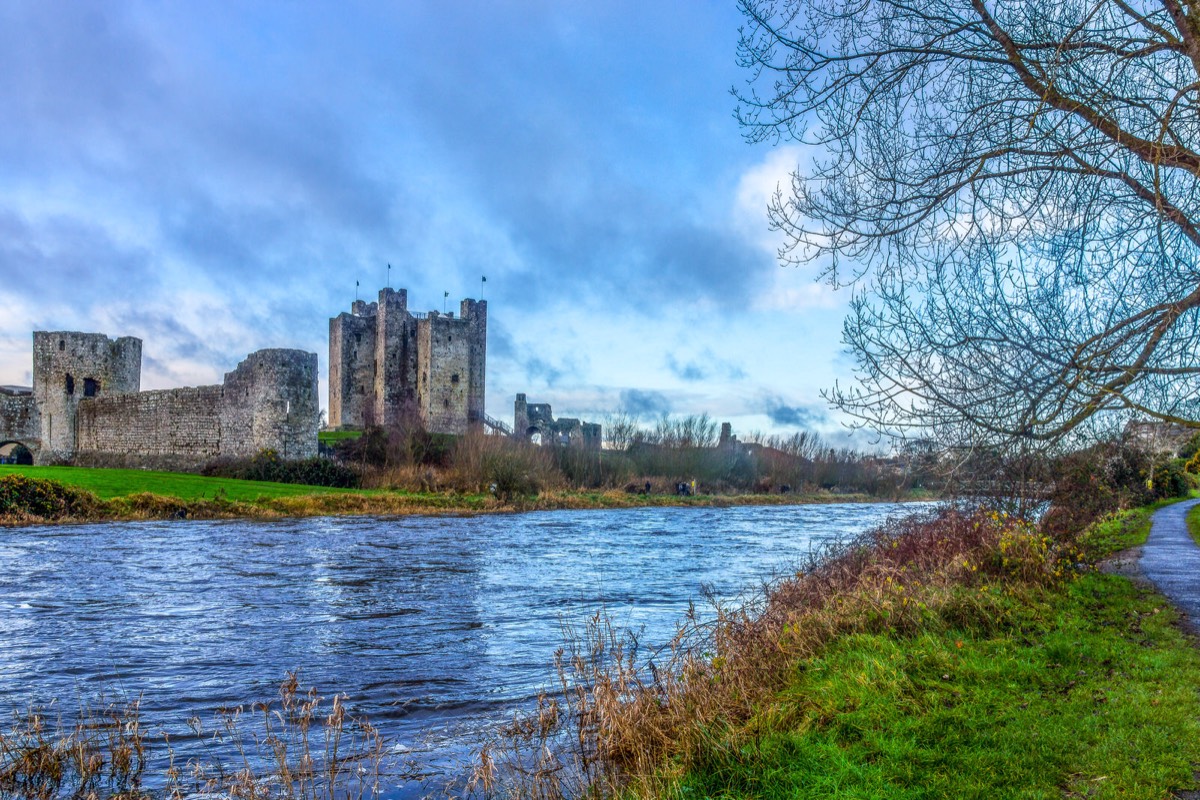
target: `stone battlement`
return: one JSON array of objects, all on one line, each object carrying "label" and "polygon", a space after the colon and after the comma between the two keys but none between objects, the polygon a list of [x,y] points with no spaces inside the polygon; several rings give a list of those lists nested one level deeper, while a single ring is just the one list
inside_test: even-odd
[{"label": "stone battlement", "polygon": [[416,313],[408,311],[407,290],[381,289],[377,302],[355,301],[349,312],[330,319],[329,396],[329,424],[342,428],[362,428],[373,425],[397,425],[414,414],[430,432],[463,433],[483,420],[485,390],[487,301],[461,300],[459,314],[438,312]]},{"label": "stone battlement", "polygon": [[32,451],[36,463],[100,463],[192,469],[219,457],[249,457],[271,448],[287,459],[316,456],[319,417],[316,354],[286,349],[266,349],[248,355],[219,385],[140,392],[142,341],[129,336],[113,340],[103,334],[38,331],[33,334],[34,385],[31,394],[0,397],[0,444],[17,441]]}]

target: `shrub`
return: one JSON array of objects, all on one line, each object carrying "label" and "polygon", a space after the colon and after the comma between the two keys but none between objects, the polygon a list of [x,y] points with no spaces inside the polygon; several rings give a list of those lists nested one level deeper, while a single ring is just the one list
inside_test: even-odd
[{"label": "shrub", "polygon": [[[1050,507],[1043,519],[1043,528],[1057,538],[1070,538],[1078,534],[1094,521],[1111,512],[1148,503],[1160,496],[1152,478],[1152,463],[1149,454],[1144,450],[1117,442],[1107,442],[1061,457],[1055,465],[1054,489],[1050,499]],[[1170,474],[1164,473],[1161,488],[1168,492],[1176,484]]]},{"label": "shrub", "polygon": [[341,488],[358,488],[361,483],[360,474],[353,468],[329,459],[318,457],[299,460],[282,460],[276,451],[269,449],[262,451],[251,459],[213,462],[204,471],[205,475],[251,480]]},{"label": "shrub", "polygon": [[483,492],[494,486],[497,497],[506,502],[518,496],[536,495],[544,488],[560,485],[563,477],[554,464],[554,450],[498,436],[490,436],[476,431],[458,438],[452,451],[451,459],[453,466],[447,474],[451,484],[463,491]]},{"label": "shrub", "polygon": [[389,427],[375,426],[366,429],[360,437],[343,439],[335,442],[332,449],[336,460],[349,464],[387,469],[405,466],[438,466],[445,465],[457,437],[451,434],[431,433],[417,425],[413,425]]},{"label": "shrub", "polygon": [[95,512],[99,505],[97,498],[89,492],[49,480],[32,478],[19,474],[11,474],[0,477],[0,517],[33,517],[47,519],[57,519],[69,517],[85,517]]},{"label": "shrub", "polygon": [[1174,459],[1155,468],[1152,484],[1155,499],[1183,497],[1188,495],[1192,486],[1184,467],[1182,459]]}]

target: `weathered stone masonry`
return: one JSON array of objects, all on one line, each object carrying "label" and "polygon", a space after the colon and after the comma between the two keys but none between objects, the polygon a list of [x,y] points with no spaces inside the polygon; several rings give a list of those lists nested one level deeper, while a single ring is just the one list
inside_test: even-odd
[{"label": "weathered stone masonry", "polygon": [[140,392],[141,341],[130,336],[110,341],[106,335],[69,332],[34,332],[34,385],[31,395],[0,397],[0,442],[19,441],[33,452],[36,463],[74,462],[194,469],[218,457],[247,457],[269,448],[290,459],[316,455],[319,418],[316,355],[296,350],[272,349],[253,352],[220,385]]},{"label": "weathered stone masonry", "polygon": [[584,422],[574,418],[554,418],[551,405],[542,403],[528,403],[525,393],[516,394],[514,406],[514,422],[513,437],[546,445],[551,444],[570,446],[579,446],[591,449],[600,449],[603,440],[601,424]]},{"label": "weathered stone masonry", "polygon": [[380,290],[377,302],[354,301],[351,311],[330,319],[329,396],[329,419],[332,426],[346,428],[399,424],[408,414],[415,414],[430,432],[463,433],[484,420],[487,311],[486,301],[462,300],[459,315],[408,312],[406,290]]}]

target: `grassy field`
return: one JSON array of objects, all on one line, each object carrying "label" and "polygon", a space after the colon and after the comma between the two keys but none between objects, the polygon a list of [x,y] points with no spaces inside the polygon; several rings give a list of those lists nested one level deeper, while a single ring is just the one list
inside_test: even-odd
[{"label": "grassy field", "polygon": [[[947,623],[932,619],[915,632],[877,631],[838,636],[814,658],[798,661],[785,687],[747,723],[715,735],[692,767],[663,786],[660,797],[771,798],[1162,798],[1177,790],[1196,788],[1200,751],[1200,650],[1177,627],[1178,615],[1162,596],[1121,577],[1089,572],[1063,582],[1027,591],[987,584],[957,588],[964,608],[985,596],[993,611],[983,617]],[[1120,513],[1095,525],[1083,542],[1090,560],[1145,543],[1152,513],[1172,500]],[[1200,542],[1200,506],[1189,514],[1189,527]]]},{"label": "grassy field", "polygon": [[699,765],[663,793],[671,797],[840,798],[1165,798],[1170,790],[1194,787],[1193,771],[1200,758],[1200,656],[1173,624],[1177,616],[1161,597],[1118,577],[1090,574],[1030,601],[1006,601],[997,624],[924,631],[911,637],[888,633],[862,633],[840,638],[817,657],[798,665],[788,688],[747,727],[754,734],[716,739]]},{"label": "grassy field", "polygon": [[21,474],[28,477],[46,479],[87,490],[102,499],[109,499],[143,492],[187,501],[220,498],[235,501],[252,502],[260,498],[278,498],[317,494],[364,493],[358,490],[334,489],[322,487],[207,477],[192,474],[121,469],[106,469],[60,466],[22,466],[0,465],[0,476],[8,474]]},{"label": "grassy field", "polygon": [[677,497],[673,495],[642,495],[613,490],[605,491],[558,490],[541,492],[535,496],[500,499],[489,493],[455,491],[415,492],[387,489],[346,489],[208,477],[184,473],[54,466],[50,467],[0,465],[0,477],[19,475],[76,488],[95,496],[92,501],[75,505],[76,510],[35,511],[16,503],[0,513],[0,525],[34,524],[52,520],[66,522],[174,518],[296,517],[334,515],[389,515],[637,508],[657,506],[697,506],[764,505],[879,501],[863,495],[750,495]]}]

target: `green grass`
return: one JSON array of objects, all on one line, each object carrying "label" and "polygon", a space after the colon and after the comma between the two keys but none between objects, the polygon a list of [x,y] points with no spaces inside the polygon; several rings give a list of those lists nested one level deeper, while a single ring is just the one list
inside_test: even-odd
[{"label": "green grass", "polygon": [[1196,543],[1200,546],[1200,504],[1189,510],[1186,517],[1186,525],[1191,536]]},{"label": "green grass", "polygon": [[1089,556],[1098,559],[1104,558],[1122,550],[1144,544],[1149,534],[1152,514],[1160,506],[1156,505],[1120,511],[1094,524],[1087,535],[1086,542]]},{"label": "green grass", "polygon": [[[1149,536],[1152,514],[1161,508],[1186,499],[1187,498],[1164,498],[1146,506],[1117,512],[1093,524],[1084,541],[1088,557],[1094,560],[1099,560],[1126,549],[1143,545]],[[1200,492],[1192,491],[1190,497],[1200,497]]]},{"label": "green grass", "polygon": [[669,786],[664,796],[731,798],[1026,798],[1165,798],[1170,790],[1194,787],[1193,771],[1200,762],[1200,655],[1172,624],[1176,616],[1161,597],[1114,576],[1088,574],[1057,590],[1043,590],[1031,600],[1006,598],[1004,619],[965,629],[928,630],[911,638],[893,634],[857,634],[838,639],[819,657],[799,665],[788,688],[751,723],[752,734],[718,736],[703,755],[702,766]]},{"label": "green grass", "polygon": [[34,478],[47,479],[90,491],[102,499],[109,499],[143,492],[186,500],[212,499],[221,496],[228,500],[251,502],[260,498],[273,498],[332,493],[367,493],[355,490],[210,477],[181,473],[118,469],[107,469],[61,466],[22,466],[0,465],[0,476],[15,473]]},{"label": "green grass", "polygon": [[319,431],[318,436],[319,443],[332,444],[344,440],[361,438],[363,431],[357,430],[337,430],[333,431]]}]

